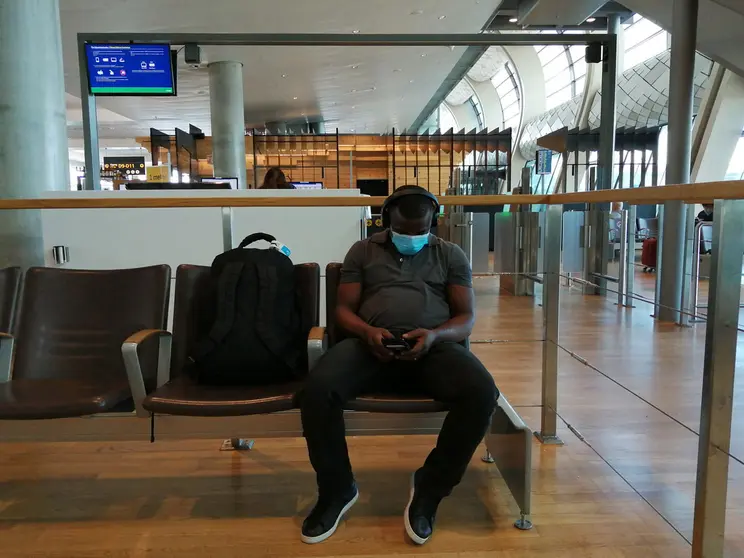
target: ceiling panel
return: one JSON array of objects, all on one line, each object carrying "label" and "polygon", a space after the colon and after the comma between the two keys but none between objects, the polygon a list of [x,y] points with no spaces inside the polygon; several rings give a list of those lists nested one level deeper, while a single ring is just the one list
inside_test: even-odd
[{"label": "ceiling panel", "polygon": [[[383,133],[394,127],[402,129],[412,122],[463,53],[464,48],[371,47],[208,47],[203,50],[207,61],[236,60],[244,63],[246,127],[260,126],[269,121],[306,118],[325,120],[329,129],[339,127],[342,132]],[[75,36],[80,32],[110,32],[321,33],[478,33],[502,0],[315,0],[302,2],[297,0],[156,0],[60,0],[67,93],[77,96],[80,92]],[[168,130],[193,124],[210,133],[208,68],[188,68],[179,54],[179,96],[175,98],[98,98],[99,107],[121,116],[124,121],[104,121],[99,129],[101,138],[123,138],[147,133],[150,126]],[[80,124],[71,126],[71,137],[80,137]]]}]

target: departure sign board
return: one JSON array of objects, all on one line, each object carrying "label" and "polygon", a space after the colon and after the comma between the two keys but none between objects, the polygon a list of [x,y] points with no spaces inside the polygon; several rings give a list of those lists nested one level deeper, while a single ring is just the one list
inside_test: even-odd
[{"label": "departure sign board", "polygon": [[88,77],[90,92],[95,95],[176,95],[175,79],[169,44],[127,44],[123,45],[107,44],[93,44],[87,43],[86,50]]},{"label": "departure sign board", "polygon": [[145,157],[104,157],[103,162],[102,175],[113,178],[124,178],[146,174],[145,161]]}]

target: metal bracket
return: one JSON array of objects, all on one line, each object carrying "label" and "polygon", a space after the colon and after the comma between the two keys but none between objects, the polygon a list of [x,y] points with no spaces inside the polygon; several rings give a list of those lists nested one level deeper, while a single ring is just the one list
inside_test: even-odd
[{"label": "metal bracket", "polygon": [[544,445],[556,445],[561,446],[565,444],[558,435],[552,435],[544,436],[539,432],[534,432],[534,436]]},{"label": "metal bracket", "polygon": [[248,451],[254,448],[255,441],[247,439],[240,438],[229,438],[231,439],[226,439],[221,443],[220,451]]}]

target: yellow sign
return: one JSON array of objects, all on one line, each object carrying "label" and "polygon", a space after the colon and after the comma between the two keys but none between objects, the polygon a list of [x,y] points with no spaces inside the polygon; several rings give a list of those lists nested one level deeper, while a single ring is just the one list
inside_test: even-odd
[{"label": "yellow sign", "polygon": [[375,220],[375,225],[378,227],[382,227],[382,219],[379,219],[379,218]]},{"label": "yellow sign", "polygon": [[155,167],[147,167],[147,182],[166,183],[170,181],[169,171],[168,167],[164,166],[159,166]]}]

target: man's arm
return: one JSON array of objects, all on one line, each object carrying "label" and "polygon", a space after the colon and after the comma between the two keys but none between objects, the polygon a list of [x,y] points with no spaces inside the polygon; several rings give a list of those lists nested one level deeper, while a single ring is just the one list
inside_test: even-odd
[{"label": "man's arm", "polygon": [[445,323],[433,331],[436,335],[436,342],[460,342],[464,341],[471,335],[475,322],[475,299],[472,287],[466,287],[461,285],[453,284],[447,286],[448,299],[452,317]]},{"label": "man's arm", "polygon": [[357,315],[361,299],[362,286],[361,283],[341,283],[338,288],[337,296],[336,317],[338,325],[348,332],[358,337],[362,338],[366,338],[366,333],[370,326]]},{"label": "man's arm", "polygon": [[404,338],[417,341],[412,350],[402,356],[403,360],[415,360],[427,352],[434,344],[444,342],[453,342],[458,343],[464,341],[471,335],[475,320],[475,299],[472,284],[472,273],[468,259],[460,248],[455,247],[450,255],[450,260],[447,272],[447,299],[450,309],[450,319],[434,330],[416,330],[404,335]]},{"label": "man's arm", "polygon": [[363,274],[363,246],[359,242],[351,248],[344,261],[341,272],[341,282],[337,290],[336,320],[338,325],[349,333],[365,341],[379,360],[386,361],[392,359],[392,353],[382,345],[382,338],[393,338],[392,334],[384,329],[372,327],[359,317],[357,313],[361,302]]}]

